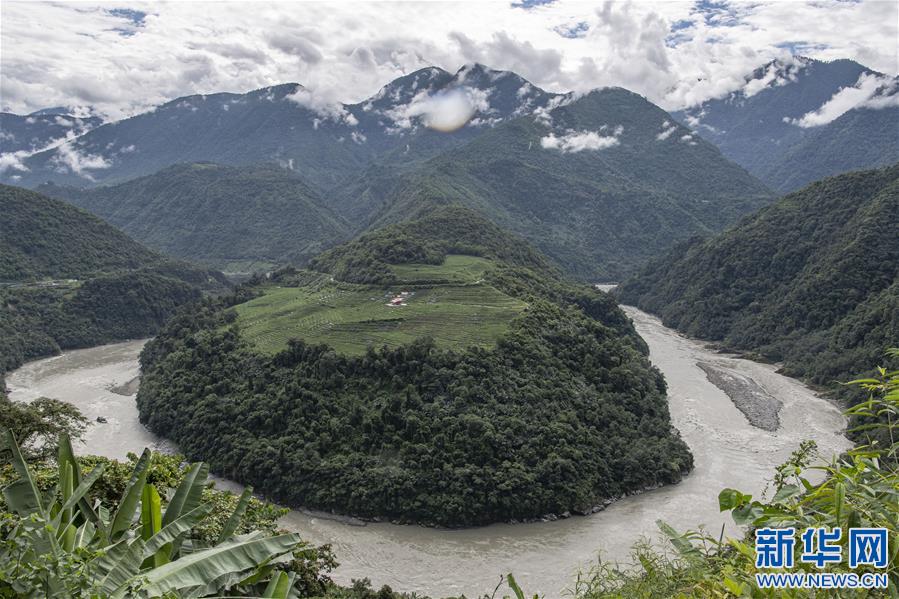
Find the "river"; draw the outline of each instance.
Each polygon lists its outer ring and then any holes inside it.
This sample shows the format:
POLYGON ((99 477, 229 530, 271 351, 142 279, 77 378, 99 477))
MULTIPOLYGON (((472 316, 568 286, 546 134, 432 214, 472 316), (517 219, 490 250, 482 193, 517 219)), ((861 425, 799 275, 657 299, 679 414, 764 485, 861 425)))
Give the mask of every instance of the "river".
MULTIPOLYGON (((316 513, 293 511, 283 519, 284 527, 298 531, 314 544, 331 543, 341 565, 333 575, 338 583, 368 576, 376 586, 389 583, 395 590, 416 591, 438 597, 464 593, 470 597, 491 591, 504 573, 513 572, 527 593, 540 593, 549 599, 559 597, 572 588, 578 571, 588 569, 600 555, 605 560, 627 562, 631 545, 642 537, 659 538, 655 520, 662 519, 681 531, 701 525, 717 535, 723 524, 732 532, 736 531, 728 516, 718 513, 717 492, 727 486, 755 494, 763 492, 775 466, 783 462, 802 440, 814 439, 825 456, 836 454, 851 446, 842 433, 846 423, 839 410, 797 381, 777 374, 773 366, 718 354, 662 325, 658 319, 633 308, 625 308, 650 348, 650 359, 666 376, 672 420, 695 455, 695 469, 682 483, 621 500, 598 514, 556 521, 512 525, 500 524, 466 530, 446 530, 383 523, 359 525, 332 519, 316 513), (710 382, 699 363, 754 382, 781 402, 780 427, 773 433, 751 425, 724 392, 710 382)), ((145 430, 138 420, 133 394, 138 368, 137 358, 144 341, 134 341, 69 352, 27 364, 7 377, 13 400, 29 400, 41 396, 55 397, 76 405, 92 422, 100 415, 108 422, 91 424, 84 440, 93 453, 119 458, 148 446, 161 451, 174 451, 177 447, 145 430)))

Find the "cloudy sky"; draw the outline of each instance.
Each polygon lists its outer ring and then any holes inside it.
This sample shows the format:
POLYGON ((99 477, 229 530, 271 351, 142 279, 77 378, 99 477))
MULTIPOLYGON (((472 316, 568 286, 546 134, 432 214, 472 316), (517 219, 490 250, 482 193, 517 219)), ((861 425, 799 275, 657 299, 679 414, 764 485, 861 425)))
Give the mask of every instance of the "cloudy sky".
POLYGON ((431 64, 452 71, 469 62, 480 62, 494 68, 513 70, 545 89, 566 92, 616 84, 641 93, 668 109, 681 108, 740 88, 745 75, 769 60, 794 53, 822 59, 849 58, 894 77, 899 71, 899 4, 896 0, 739 2, 579 2, 532 0, 521 2, 380 2, 356 3, 280 2, 20 2, 5 0, 0 5, 0 108, 21 114, 49 106, 92 106, 106 117, 121 118, 183 95, 222 91, 241 92, 278 83, 299 82, 327 101, 355 102, 368 97, 393 78, 431 64))

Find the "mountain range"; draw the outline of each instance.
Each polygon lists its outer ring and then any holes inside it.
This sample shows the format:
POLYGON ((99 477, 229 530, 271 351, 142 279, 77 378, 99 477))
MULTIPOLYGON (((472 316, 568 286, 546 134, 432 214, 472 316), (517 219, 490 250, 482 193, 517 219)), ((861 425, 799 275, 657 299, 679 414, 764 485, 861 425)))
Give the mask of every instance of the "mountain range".
POLYGON ((724 155, 742 166, 772 188, 783 192, 795 190, 815 180, 848 171, 889 165, 899 161, 899 78, 889 77, 850 60, 820 61, 796 56, 791 61, 773 61, 756 70, 747 78, 743 87, 723 98, 714 99, 672 114, 681 122, 691 127, 701 136, 719 147, 724 155))
POLYGON ((711 234, 772 200, 765 187, 739 167, 722 158, 715 146, 696 137, 687 129, 674 123, 668 114, 639 95, 620 88, 606 88, 579 97, 569 96, 538 117, 519 117, 494 126, 464 145, 458 146, 401 173, 370 169, 350 187, 351 193, 335 194, 347 219, 373 226, 399 221, 435 204, 461 203, 481 211, 498 224, 523 236, 578 278, 615 280, 679 240, 695 234, 711 234))
POLYGON ((410 156, 425 157, 471 137, 499 121, 544 107, 555 95, 542 91, 517 75, 472 64, 452 74, 435 67, 420 70, 393 81, 363 103, 347 104, 325 102, 298 83, 286 83, 241 94, 223 93, 180 97, 145 113, 99 127, 69 143, 23 158, 20 167, 6 169, 5 182, 31 187, 48 181, 79 186, 119 182, 154 172, 177 163, 207 161, 231 165, 276 162, 290 169, 298 169, 309 182, 321 189, 333 188, 376 159, 396 153, 386 161, 408 163, 410 156), (437 132, 426 125, 456 127, 455 131, 437 132), (443 114, 450 114, 449 122, 438 121, 443 114))
POLYGON ((88 170, 94 186, 80 191, 63 187, 85 179, 58 168, 63 147, 25 159, 27 182, 34 184, 48 177, 56 183, 40 190, 89 209, 152 247, 185 258, 227 268, 243 263, 302 263, 316 251, 366 229, 405 219, 435 204, 461 203, 481 211, 495 222, 529 239, 568 271, 584 279, 617 279, 682 238, 716 231, 773 199, 767 188, 644 97, 615 87, 584 94, 549 94, 512 73, 470 64, 453 75, 438 69, 424 69, 392 82, 363 104, 322 107, 297 85, 278 86, 240 96, 225 94, 179 99, 147 114, 97 128, 73 142, 74 152, 101 168, 88 170), (169 169, 173 161, 200 160, 222 163, 219 169, 182 166, 169 169), (280 176, 273 167, 231 168, 224 166, 268 160, 283 170, 280 176), (288 182, 294 191, 283 199, 284 186, 273 193, 273 180, 288 182), (144 178, 115 184, 139 173, 144 178))
POLYGON ((619 280, 684 238, 716 233, 775 198, 769 188, 790 189, 831 173, 899 161, 894 81, 851 61, 821 62, 797 57, 793 62, 773 62, 755 71, 740 91, 671 116, 639 95, 616 87, 579 94, 548 93, 514 73, 470 63, 453 74, 432 66, 393 80, 366 101, 351 104, 329 103, 301 85, 290 83, 239 94, 226 93, 181 97, 146 113, 94 128, 79 137, 33 155, 6 153, 4 180, 40 190, 93 211, 154 249, 235 272, 285 263, 302 264, 317 252, 366 230, 408 218, 436 204, 461 203, 478 210, 500 225, 522 235, 574 276, 591 280, 619 280), (856 90, 873 96, 825 124, 802 127, 836 97, 856 90))

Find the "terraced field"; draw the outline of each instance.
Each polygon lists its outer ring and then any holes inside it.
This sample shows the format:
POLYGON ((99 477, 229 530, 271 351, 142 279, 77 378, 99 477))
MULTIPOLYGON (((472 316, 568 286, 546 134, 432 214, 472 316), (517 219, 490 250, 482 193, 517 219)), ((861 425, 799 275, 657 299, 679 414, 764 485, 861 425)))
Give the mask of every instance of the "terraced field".
POLYGON ((309 343, 325 343, 344 353, 361 354, 370 346, 399 346, 428 335, 441 347, 458 348, 473 346, 489 347, 506 331, 511 320, 526 308, 526 304, 480 281, 491 263, 486 260, 465 256, 449 256, 443 265, 403 265, 394 267, 403 283, 389 288, 332 282, 316 289, 309 287, 271 287, 261 296, 236 307, 241 333, 262 352, 274 353, 286 347, 288 339, 299 338, 309 343), (404 306, 387 305, 404 290, 410 294, 403 298, 404 306))
POLYGON ((407 283, 460 283, 464 284, 475 283, 482 279, 485 273, 492 265, 490 260, 478 257, 462 255, 448 255, 442 265, 414 264, 392 265, 391 269, 400 281, 407 283))

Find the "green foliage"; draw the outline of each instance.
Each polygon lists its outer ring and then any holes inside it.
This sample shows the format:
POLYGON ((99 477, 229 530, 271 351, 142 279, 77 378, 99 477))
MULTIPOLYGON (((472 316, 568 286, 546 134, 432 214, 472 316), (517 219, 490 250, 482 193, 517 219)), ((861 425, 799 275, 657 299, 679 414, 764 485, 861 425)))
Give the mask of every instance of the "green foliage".
POLYGON ((208 264, 230 271, 238 271, 249 263, 301 263, 347 236, 349 225, 332 212, 321 196, 290 170, 273 165, 234 167, 211 164, 182 164, 169 167, 157 173, 115 185, 82 190, 51 185, 43 186, 38 191, 70 202, 103 218, 143 244, 172 256, 208 264))
POLYGON ((786 197, 717 237, 683 245, 620 286, 616 292, 622 301, 660 315, 664 323, 685 333, 719 342, 726 347, 754 352, 770 360, 784 363, 784 373, 834 388, 834 381, 847 379, 879 360, 881 351, 899 336, 899 202, 899 165, 884 170, 853 173, 821 181, 786 197))
POLYGON ((17 367, 27 360, 57 353, 62 349, 85 347, 117 340, 145 337, 154 334, 179 306, 199 298, 202 290, 219 292, 227 287, 222 275, 168 259, 141 246, 113 227, 76 208, 38 194, 14 187, 0 186, 0 311, 0 383, 5 372, 17 367))
MULTIPOLYGON (((756 499, 735 489, 723 489, 719 495, 720 511, 730 511, 735 523, 750 527, 744 538, 714 537, 702 532, 679 533, 659 522, 671 546, 666 550, 659 550, 644 543, 636 546, 633 554, 635 569, 620 569, 600 562, 592 571, 580 576, 574 593, 577 599, 625 599, 667 597, 740 597, 753 598, 776 597, 803 599, 827 597, 895 597, 899 579, 899 477, 895 458, 899 445, 895 432, 899 423, 899 371, 879 368, 875 377, 849 383, 869 393, 869 400, 847 411, 849 416, 871 416, 873 424, 863 427, 872 440, 821 466, 809 466, 820 461, 813 443, 803 443, 788 461, 775 471, 771 499, 756 499), (889 590, 865 590, 759 589, 754 578, 756 573, 753 530, 762 527, 793 527, 799 530, 814 527, 841 527, 844 531, 852 527, 887 528, 889 537, 889 562, 885 571, 865 566, 852 570, 860 575, 866 572, 886 573, 889 578, 889 590), (822 482, 815 484, 809 480, 808 471, 814 471, 822 482)), ((818 571, 815 567, 799 560, 802 543, 796 543, 796 571, 818 571)), ((827 567, 830 572, 849 572, 846 560, 827 567)), ((899 348, 890 351, 892 358, 899 358, 899 348)), ((847 551, 845 533, 842 541, 844 556, 847 551)))
MULTIPOLYGON (((79 438, 84 431, 86 420, 77 408, 65 402, 45 397, 38 398, 28 403, 12 401, 0 394, 0 432, 11 431, 20 442, 21 452, 29 459, 47 457, 53 450, 55 441, 62 433, 71 438, 79 438)), ((5 447, 0 452, 0 457, 6 458, 5 447)))
POLYGON ((329 273, 339 280, 347 282, 389 284, 403 280, 407 271, 398 271, 390 265, 407 264, 442 265, 447 254, 462 254, 496 260, 506 264, 550 271, 549 263, 526 242, 495 225, 473 210, 455 204, 433 208, 413 219, 378 229, 320 255, 310 262, 311 269, 329 273))
POLYGON ((324 343, 343 353, 364 354, 369 347, 397 347, 423 337, 431 337, 438 347, 463 350, 472 346, 490 348, 508 329, 510 321, 528 307, 524 302, 509 296, 484 282, 485 270, 493 264, 485 260, 468 256, 450 255, 442 266, 416 265, 390 266, 404 284, 393 288, 336 282, 325 282, 297 287, 264 287, 262 295, 236 307, 237 321, 242 337, 264 352, 275 353, 286 348, 290 339, 302 338, 308 344, 324 343), (390 306, 386 303, 402 290, 411 290, 402 307, 390 306), (464 284, 441 284, 440 281, 453 281, 464 284))
POLYGON ((469 142, 399 172, 370 169, 336 198, 337 209, 364 222, 370 220, 377 226, 413 218, 438 206, 459 203, 484 214, 493 222, 525 238, 570 273, 585 281, 618 280, 677 242, 692 235, 714 233, 771 200, 770 192, 757 180, 721 156, 716 147, 700 140, 691 145, 680 138, 691 132, 682 126, 667 141, 656 138, 672 117, 643 98, 618 87, 595 91, 552 110, 552 127, 528 115, 488 128, 469 142), (568 130, 611 131, 623 126, 618 145, 601 150, 566 153, 542 147, 541 141, 551 134, 561 137, 568 130))
POLYGON ((17 367, 27 360, 57 353, 62 349, 88 347, 112 341, 151 336, 182 305, 200 298, 202 294, 197 287, 183 281, 158 275, 151 271, 135 271, 122 274, 102 275, 75 286, 44 286, 0 288, 0 374, 17 367))
POLYGON ((42 278, 65 279, 81 279, 102 272, 133 269, 163 261, 162 257, 134 242, 124 234, 88 213, 42 195, 16 187, 0 185, 0 259, 0 282, 24 281, 42 278))
MULTIPOLYGON (((203 503, 214 506, 208 516, 194 527, 193 535, 207 543, 219 542, 227 529, 230 515, 236 513, 240 514, 239 523, 229 534, 246 534, 257 530, 272 534, 278 530, 277 521, 287 510, 251 497, 246 500, 246 508, 238 510, 241 498, 229 492, 209 487, 203 489, 203 503)), ((121 499, 139 458, 136 454, 129 454, 127 461, 122 462, 99 456, 83 456, 78 459, 81 477, 100 467, 103 472, 91 488, 91 496, 104 505, 114 505, 121 499)), ((158 489, 173 489, 182 484, 188 467, 184 462, 182 456, 153 453, 148 464, 146 482, 158 489)), ((55 462, 43 458, 30 464, 33 477, 41 493, 49 493, 58 483, 58 469, 55 462)), ((16 476, 11 466, 5 466, 0 471, 0 488, 14 481, 16 476)))
MULTIPOLYGON (((231 596, 287 596, 287 587, 299 595, 322 594, 328 583, 315 567, 329 564, 315 551, 310 552, 297 535, 255 531, 234 536, 234 530, 220 529, 217 537, 202 534, 199 527, 210 512, 221 509, 223 504, 207 501, 206 465, 193 463, 186 471, 173 464, 174 458, 153 458, 148 450, 135 463, 118 502, 104 505, 102 480, 107 462, 100 461, 84 473, 65 435, 60 437, 55 480, 49 490, 41 489, 42 477, 24 461, 12 434, 7 434, 16 478, 2 490, 10 514, 4 515, 4 539, 0 549, 0 595, 32 597, 183 597, 217 596, 226 591, 231 596), (156 479, 180 480, 172 493, 162 493, 149 481, 154 471, 156 479), (97 487, 101 496, 89 497, 97 487)), ((251 502, 240 501, 229 520, 254 524, 247 516, 251 502)), ((269 517, 267 527, 270 531, 273 519, 269 517)))
MULTIPOLYGON (((209 457, 213 468, 233 479, 252 484, 277 501, 367 517, 456 526, 538 518, 548 513, 587 512, 604 500, 652 486, 676 482, 693 466, 689 451, 671 427, 662 377, 648 362, 632 325, 606 294, 559 279, 538 254, 519 241, 492 237, 493 226, 473 219, 467 210, 439 210, 433 223, 424 218, 421 230, 431 231, 427 246, 435 261, 465 242, 472 246, 477 239, 490 261, 477 285, 429 283, 414 287, 423 299, 454 289, 493 294, 527 307, 507 322, 505 331, 491 344, 441 343, 421 338, 396 347, 375 347, 343 353, 308 339, 294 340, 274 356, 261 353, 245 338, 245 330, 267 326, 251 318, 277 320, 268 330, 286 327, 309 301, 284 314, 284 303, 262 308, 279 295, 299 297, 313 288, 325 293, 342 285, 302 272, 284 272, 273 277, 276 283, 300 285, 294 289, 277 289, 237 307, 237 318, 225 302, 209 301, 175 317, 141 355, 143 375, 137 401, 143 423, 175 440, 188 455, 209 457)), ((315 267, 329 267, 351 281, 370 272, 375 263, 396 277, 424 276, 429 281, 454 277, 486 261, 453 259, 449 274, 422 264, 420 251, 388 255, 389 248, 420 246, 417 230, 401 224, 334 251, 315 267), (401 259, 413 262, 395 269, 401 259)), ((368 301, 372 291, 359 292, 355 306, 327 297, 328 318, 368 301)), ((312 339, 337 340, 335 332, 313 332, 312 339)), ((458 321, 463 332, 477 324, 458 321)))

